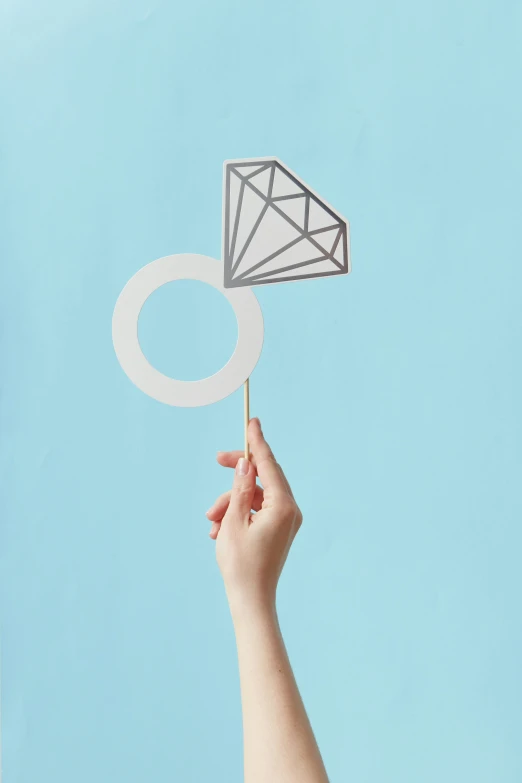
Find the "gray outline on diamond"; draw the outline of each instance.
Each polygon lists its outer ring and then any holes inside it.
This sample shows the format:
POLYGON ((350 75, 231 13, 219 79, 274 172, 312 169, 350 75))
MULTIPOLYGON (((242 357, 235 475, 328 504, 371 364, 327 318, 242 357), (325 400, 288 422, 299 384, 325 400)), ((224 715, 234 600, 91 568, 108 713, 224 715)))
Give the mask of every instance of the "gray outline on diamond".
POLYGON ((234 226, 232 236, 230 248, 230 257, 233 258, 235 251, 235 247, 239 222, 240 215, 244 192, 245 184, 245 180, 241 180, 240 188, 238 198, 234 222, 234 226))
MULTIPOLYGON (((338 261, 331 256, 318 242, 313 239, 315 235, 328 231, 334 228, 342 229, 342 224, 339 220, 333 225, 314 230, 313 234, 304 233, 302 228, 277 207, 273 200, 270 200, 264 197, 266 203, 240 254, 232 270, 232 276, 237 269, 255 233, 259 224, 270 206, 292 226, 300 232, 300 236, 293 240, 236 277, 233 277, 234 281, 244 280, 254 271, 258 269, 295 244, 303 239, 308 239, 315 247, 319 251, 327 258, 333 262, 335 266, 342 270, 338 261)), ((262 195, 252 184, 248 183, 257 194, 262 195)))
POLYGON ((282 268, 277 270, 277 272, 272 271, 263 273, 259 275, 256 275, 248 279, 255 280, 261 279, 271 275, 276 274, 309 265, 314 264, 320 261, 329 260, 327 256, 323 254, 323 256, 308 260, 304 262, 299 262, 282 268))
MULTIPOLYGON (((271 167, 271 163, 266 165, 262 165, 257 169, 249 174, 242 174, 235 165, 231 169, 244 181, 256 176, 271 167)), ((245 166, 248 165, 250 166, 250 164, 244 164, 245 166)))
POLYGON ((331 249, 331 253, 334 254, 337 248, 337 246, 341 238, 342 234, 342 228, 340 228, 337 236, 331 249))
POLYGON ((242 249, 239 254, 237 259, 231 269, 231 276, 233 277, 236 271, 244 256, 246 251, 262 220, 269 208, 270 202, 265 200, 265 203, 253 227, 244 244, 242 249))
POLYGON ((316 230, 312 235, 308 235, 308 239, 312 241, 314 245, 322 247, 323 250, 326 255, 339 269, 343 269, 343 267, 338 260, 334 258, 334 253, 336 249, 340 239, 342 235, 342 226, 339 222, 336 226, 332 226, 328 228, 316 230), (325 250, 324 246, 320 245, 312 239, 319 233, 325 233, 333 228, 339 229, 331 249, 329 252, 325 250))
MULTIPOLYGON (((245 286, 252 284, 259 278, 260 283, 281 282, 329 276, 348 272, 348 256, 347 223, 288 171, 276 160, 269 160, 249 175, 242 175, 238 169, 256 164, 245 159, 244 163, 227 163, 227 173, 225 199, 225 233, 224 284, 226 288, 245 286), (300 236, 277 251, 236 277, 234 275, 260 223, 270 206, 293 227, 300 232, 300 236), (235 252, 235 242, 237 238, 237 225, 234 225, 233 248, 229 248, 228 244, 230 201, 230 171, 238 175, 242 182, 242 188, 247 185, 264 200, 265 204, 234 265, 232 259, 235 252), (320 258, 294 265, 290 268, 307 266, 320 260, 330 260, 340 270, 327 273, 321 273, 269 280, 261 280, 261 278, 284 271, 290 271, 286 267, 276 272, 266 273, 252 277, 252 273, 303 238, 307 239, 323 254, 320 258), (305 231, 277 206, 277 201, 292 198, 299 198, 304 195, 306 199, 305 210, 305 231), (309 206, 311 198, 333 218, 333 225, 309 232, 309 206), (276 167, 303 192, 272 198, 273 186, 276 167), (324 249, 313 239, 315 235, 329 230, 338 226, 339 232, 330 253, 325 253, 324 249), (248 179, 271 167, 271 173, 267 197, 255 186, 248 179), (333 257, 342 235, 343 241, 343 264, 333 257)), ((243 188, 239 195, 235 223, 238 224, 243 188)))
POLYGON ((338 276, 342 272, 334 270, 330 272, 321 272, 314 274, 307 274, 270 279, 260 279, 259 282, 254 281, 249 281, 248 285, 252 286, 253 285, 272 284, 284 282, 294 282, 302 280, 306 280, 316 278, 322 278, 330 276, 338 276))
POLYGON ((338 221, 337 223, 307 232, 307 236, 309 236, 313 237, 321 233, 332 230, 334 228, 338 228, 339 230, 342 228, 342 224, 338 221))
POLYGON ((268 192, 268 198, 272 199, 273 186, 275 171, 275 166, 276 165, 272 164, 271 176, 270 177, 268 192))
MULTIPOLYGON (((229 255, 229 228, 230 206, 230 177, 231 167, 227 166, 226 173, 225 194, 224 215, 224 248, 223 248, 225 256, 229 255)), ((225 266, 225 279, 226 277, 226 264, 225 266)))
POLYGON ((301 233, 305 229, 298 224, 288 215, 279 207, 279 202, 284 200, 285 201, 293 199, 294 200, 298 198, 301 199, 305 198, 305 214, 306 212, 306 194, 295 194, 295 195, 284 197, 277 197, 271 200, 271 206, 294 227, 297 227, 301 233))
MULTIPOLYGON (((318 242, 314 240, 315 235, 331 230, 333 228, 339 228, 340 232, 342 229, 342 224, 339 222, 334 225, 315 230, 313 234, 305 233, 301 233, 300 236, 290 242, 256 264, 238 276, 233 280, 243 280, 250 276, 252 272, 258 269, 303 239, 308 239, 315 248, 321 252, 325 258, 332 260, 337 267, 341 268, 338 261, 331 256, 318 242)), ((288 219, 292 226, 299 228, 299 232, 304 231, 292 221, 288 219)), ((271 206, 274 206, 272 202, 271 206)))
MULTIPOLYGON (((231 270, 230 271, 230 280, 232 280, 235 273, 260 223, 272 203, 270 197, 266 196, 259 190, 247 179, 243 179, 242 184, 247 185, 265 202, 264 206, 242 248, 236 261, 232 264, 234 253, 230 253, 231 270)), ((273 186, 274 168, 272 165, 272 169, 269 183, 268 192, 270 194, 273 186)))
MULTIPOLYGON (((267 197, 253 185, 249 182, 249 178, 257 175, 270 168, 272 164, 269 163, 248 175, 241 174, 236 165, 227 167, 229 171, 237 175, 241 181, 240 192, 238 198, 238 202, 236 210, 236 216, 232 240, 232 246, 229 253, 231 260, 234 256, 236 247, 237 234, 239 222, 240 210, 244 193, 245 184, 249 184, 252 190, 265 201, 265 205, 262 210, 253 230, 254 233, 267 209, 266 205, 267 197)), ((243 249, 243 253, 252 238, 253 234, 248 237, 243 249)), ((241 259, 238 259, 231 272, 232 276, 241 259)), ((252 164, 239 164, 240 165, 249 166, 252 164)), ((227 195, 228 193, 229 183, 227 186, 227 195)), ((271 185, 269 183, 269 191, 271 185)))
POLYGON ((347 229, 347 225, 343 224, 342 228, 343 234, 343 271, 348 272, 348 246, 347 229))
POLYGON ((343 265, 339 262, 337 260, 334 256, 338 245, 343 235, 343 228, 341 227, 331 249, 331 253, 332 259, 340 269, 344 269, 343 265))
MULTIPOLYGON (((322 246, 316 241, 315 241, 313 236, 309 235, 308 234, 307 238, 316 248, 322 251, 325 255, 325 256, 331 260, 333 260, 331 257, 331 253, 325 250, 326 249, 322 246)), ((338 266, 338 262, 335 262, 335 265, 338 266)))
MULTIPOLYGON (((301 235, 296 238, 288 243, 284 246, 280 248, 269 256, 263 259, 259 262, 235 278, 235 280, 243 280, 246 276, 251 275, 252 272, 264 265, 275 258, 282 253, 299 242, 305 237, 301 235)), ((324 248, 320 250, 324 253, 324 248)))
POLYGON ((247 178, 255 175, 260 172, 261 169, 266 168, 270 165, 270 163, 250 162, 246 162, 244 163, 237 163, 231 164, 231 168, 243 178, 247 178), (240 170, 242 168, 253 168, 256 169, 248 174, 241 173, 240 170))
POLYGON ((301 193, 303 194, 289 194, 289 195, 273 197, 272 201, 277 202, 301 198, 307 198, 306 193, 301 193))
POLYGON ((298 180, 277 161, 274 161, 275 166, 289 179, 297 186, 302 193, 296 194, 297 195, 307 194, 308 192, 301 182, 298 180))

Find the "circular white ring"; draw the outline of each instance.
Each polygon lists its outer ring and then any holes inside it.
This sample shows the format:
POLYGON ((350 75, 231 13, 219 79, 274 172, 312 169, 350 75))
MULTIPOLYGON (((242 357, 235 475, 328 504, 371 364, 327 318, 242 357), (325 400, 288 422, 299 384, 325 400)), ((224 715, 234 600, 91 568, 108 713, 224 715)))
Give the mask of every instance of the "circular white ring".
POLYGON ((177 254, 157 259, 139 270, 126 284, 116 302, 112 322, 112 339, 118 361, 130 380, 147 395, 165 404, 183 407, 196 407, 210 404, 225 398, 241 386, 251 374, 261 354, 264 333, 262 312, 258 301, 249 287, 225 289, 222 283, 223 273, 222 263, 212 258, 195 254, 177 254), (144 303, 153 292, 166 283, 184 279, 198 280, 210 284, 225 296, 233 308, 237 319, 238 339, 234 352, 225 366, 212 376, 197 381, 182 381, 171 378, 156 370, 146 359, 141 349, 138 338, 138 319, 144 303))

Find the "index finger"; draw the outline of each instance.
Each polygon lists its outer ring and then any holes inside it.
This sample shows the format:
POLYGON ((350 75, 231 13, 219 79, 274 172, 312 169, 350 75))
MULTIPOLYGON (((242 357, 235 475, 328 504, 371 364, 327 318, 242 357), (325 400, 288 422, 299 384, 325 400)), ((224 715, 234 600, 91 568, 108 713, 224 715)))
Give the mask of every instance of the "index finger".
MULTIPOLYGON (((239 450, 227 451, 218 451, 216 458, 219 464, 224 467, 235 468, 239 459, 244 456, 244 449, 239 450)), ((252 454, 250 460, 255 467, 256 464, 255 459, 254 459, 252 454)))
MULTIPOLYGON (((258 417, 250 420, 248 430, 248 439, 250 447, 250 460, 255 467, 260 460, 265 459, 271 459, 275 461, 275 458, 268 444, 264 438, 258 417)), ((216 458, 219 464, 225 467, 235 468, 239 459, 244 456, 244 450, 234 450, 232 451, 219 451, 216 458)))
POLYGON ((248 433, 248 439, 257 470, 258 475, 264 488, 275 493, 283 494, 293 496, 290 487, 282 470, 276 460, 270 447, 266 441, 262 432, 259 419, 255 418, 249 422, 248 433))

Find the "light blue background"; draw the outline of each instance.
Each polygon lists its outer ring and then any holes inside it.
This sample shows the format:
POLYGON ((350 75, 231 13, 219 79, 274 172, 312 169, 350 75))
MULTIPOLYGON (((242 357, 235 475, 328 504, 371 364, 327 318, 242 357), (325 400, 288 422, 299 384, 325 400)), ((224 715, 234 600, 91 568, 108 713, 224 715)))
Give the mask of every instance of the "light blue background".
MULTIPOLYGON (((228 157, 277 155, 351 219, 353 275, 257 289, 266 321, 265 349, 252 380, 252 405, 295 489, 306 518, 281 584, 280 612, 290 654, 332 781, 362 783, 513 783, 522 779, 521 482, 521 154, 522 5, 514 0, 237 2, 233 0, 153 3, 134 0, 4 0, 0 11, 1 201, 1 494, 2 698, 4 783, 238 782, 242 775, 240 708, 233 634, 204 512, 231 479, 214 461, 215 450, 241 445, 241 392, 209 408, 189 410, 163 407, 134 388, 117 365, 110 339, 111 310, 124 283, 146 262, 176 251, 220 256, 221 162, 228 157)), ((230 354, 236 325, 226 302, 200 284, 170 285, 149 301, 139 327, 146 352, 159 365, 190 379, 214 371, 230 354)))

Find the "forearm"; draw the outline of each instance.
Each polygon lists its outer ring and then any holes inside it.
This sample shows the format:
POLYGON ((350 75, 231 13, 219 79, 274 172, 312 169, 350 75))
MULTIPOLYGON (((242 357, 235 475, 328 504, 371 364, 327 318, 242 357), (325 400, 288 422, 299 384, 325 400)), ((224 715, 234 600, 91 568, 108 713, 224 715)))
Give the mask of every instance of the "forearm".
POLYGON ((279 627, 275 609, 275 597, 278 580, 291 545, 301 525, 302 515, 286 478, 264 437, 258 419, 252 419, 247 427, 252 460, 246 460, 242 451, 218 454, 220 464, 235 468, 233 490, 220 497, 206 515, 213 523, 211 537, 216 539, 217 558, 224 579, 235 628, 239 662, 244 732, 245 783, 328 783, 323 763, 294 678, 279 627), (256 486, 256 473, 262 486, 256 486))
POLYGON ((245 609, 233 613, 238 653, 242 702, 245 757, 245 783, 328 783, 326 772, 294 678, 274 608, 258 606, 249 610, 245 609))

